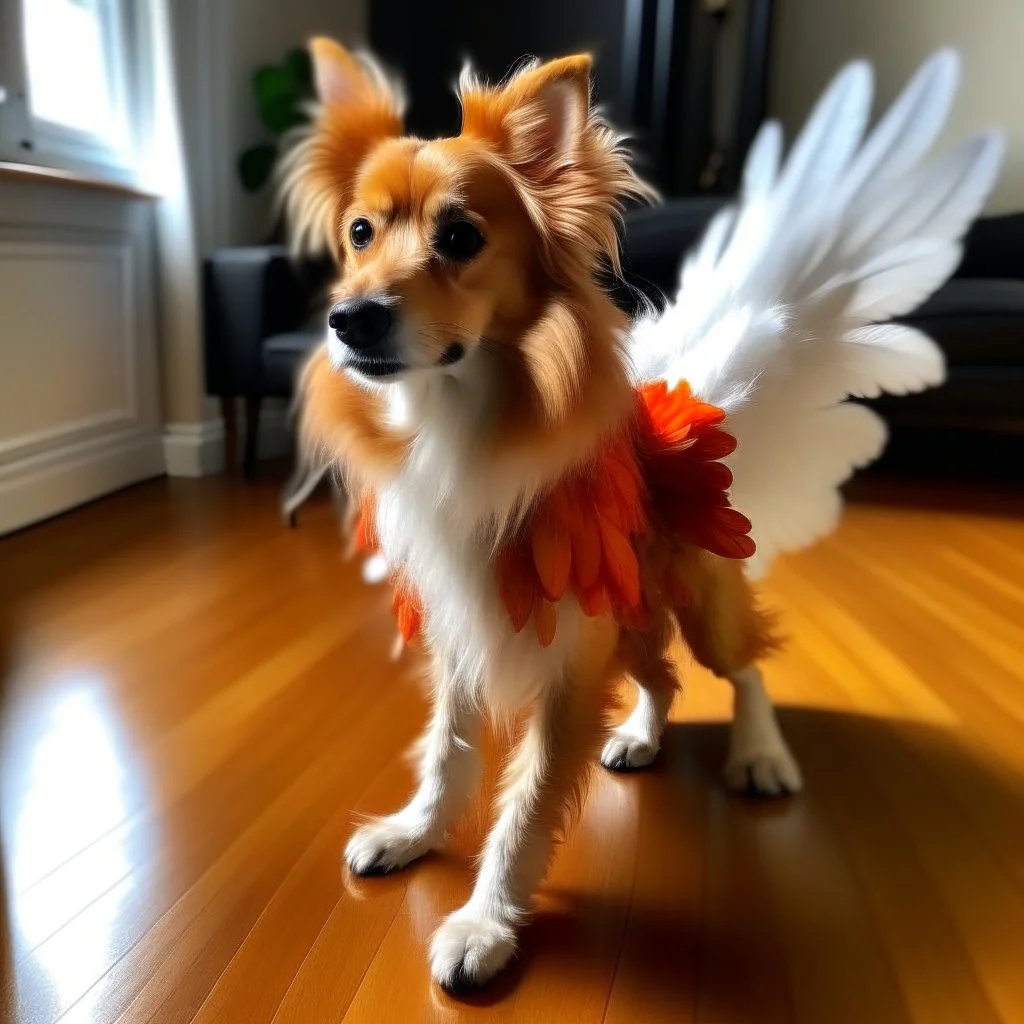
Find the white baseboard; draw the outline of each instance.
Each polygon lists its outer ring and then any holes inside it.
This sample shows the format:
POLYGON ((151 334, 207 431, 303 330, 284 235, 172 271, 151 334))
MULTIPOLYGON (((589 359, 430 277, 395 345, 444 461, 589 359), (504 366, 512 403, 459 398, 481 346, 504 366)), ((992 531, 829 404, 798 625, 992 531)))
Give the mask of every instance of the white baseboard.
POLYGON ((159 435, 135 429, 111 435, 94 437, 4 464, 0 469, 0 535, 24 527, 131 484, 164 473, 164 456, 159 435))
MULTIPOLYGON (((225 465, 225 436, 222 420, 212 420, 201 423, 170 423, 166 425, 163 441, 166 472, 172 476, 198 477, 223 472, 225 465)), ((292 454, 294 445, 286 409, 270 407, 261 414, 259 431, 258 454, 260 459, 288 457, 292 454)), ((245 422, 239 424, 238 457, 241 458, 245 443, 245 422)))
MULTIPOLYGON (((88 438, 0 464, 0 535, 31 525, 139 481, 162 475, 199 476, 219 473, 224 467, 224 430, 221 422, 167 425, 163 436, 136 428, 88 438)), ((259 457, 278 458, 291 455, 294 446, 288 424, 287 410, 270 407, 260 419, 259 457)), ((244 443, 244 426, 239 439, 240 454, 244 443)))
POLYGON ((197 477, 222 472, 224 463, 224 438, 223 425, 218 422, 200 423, 170 423, 166 425, 163 438, 163 447, 166 473, 171 476, 197 477))

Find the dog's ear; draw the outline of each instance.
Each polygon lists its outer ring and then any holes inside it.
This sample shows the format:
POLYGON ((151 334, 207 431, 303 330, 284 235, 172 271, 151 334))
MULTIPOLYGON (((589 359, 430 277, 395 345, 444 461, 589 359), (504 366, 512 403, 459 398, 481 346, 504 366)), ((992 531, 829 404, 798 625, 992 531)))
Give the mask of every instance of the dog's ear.
POLYGON ((590 112, 590 75, 592 60, 587 54, 527 66, 502 87, 490 88, 479 84, 467 69, 460 80, 460 97, 463 109, 462 134, 479 138, 493 145, 509 163, 526 176, 540 177, 554 172, 559 165, 572 161, 582 142, 590 112))
POLYGON ((590 55, 579 55, 543 63, 529 64, 497 88, 481 84, 469 69, 464 70, 458 86, 463 113, 462 134, 482 142, 512 170, 511 178, 542 239, 546 243, 553 262, 589 274, 603 257, 618 267, 617 227, 624 201, 630 199, 653 200, 657 194, 634 173, 623 137, 614 131, 591 104, 590 74, 592 63, 590 55), (557 245, 560 250, 556 255, 549 251, 557 245))
POLYGON ((367 55, 354 55, 334 41, 323 37, 313 39, 310 46, 319 104, 312 126, 303 132, 281 163, 282 190, 294 246, 301 250, 320 250, 325 247, 335 255, 339 256, 340 216, 351 200, 356 171, 369 152, 381 141, 401 135, 403 102, 400 86, 389 80, 376 62, 367 55))

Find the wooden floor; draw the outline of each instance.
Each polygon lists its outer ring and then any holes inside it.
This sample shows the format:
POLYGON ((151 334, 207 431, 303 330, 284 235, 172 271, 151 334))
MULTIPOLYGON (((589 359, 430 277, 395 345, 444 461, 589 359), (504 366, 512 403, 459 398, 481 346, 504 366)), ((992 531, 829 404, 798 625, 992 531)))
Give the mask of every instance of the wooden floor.
POLYGON ((925 507, 913 496, 856 504, 836 537, 778 566, 769 587, 793 640, 766 673, 807 780, 806 794, 787 803, 752 805, 727 795, 716 781, 726 743, 727 688, 694 670, 656 767, 644 775, 599 778, 579 829, 558 855, 517 961, 487 994, 460 1005, 430 984, 423 947, 441 916, 464 900, 470 883, 470 839, 398 876, 356 882, 341 870, 339 855, 355 814, 397 808, 411 785, 403 753, 421 726, 425 709, 413 671, 386 660, 392 633, 386 592, 364 588, 341 556, 327 499, 316 500, 296 532, 276 519, 276 485, 207 480, 151 483, 0 542, 0 665, 4 680, 0 792, 6 886, 0 1017, 21 1023, 124 1021, 313 1024, 342 1021, 804 1022, 811 1024, 1024 1022, 1024 520, 1016 498, 925 507))

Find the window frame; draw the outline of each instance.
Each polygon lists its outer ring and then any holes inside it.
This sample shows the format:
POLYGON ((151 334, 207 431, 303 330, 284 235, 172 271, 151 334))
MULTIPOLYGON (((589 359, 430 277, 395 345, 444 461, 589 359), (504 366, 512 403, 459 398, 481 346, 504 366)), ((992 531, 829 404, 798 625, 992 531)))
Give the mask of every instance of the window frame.
POLYGON ((135 179, 137 139, 136 88, 139 20, 135 0, 108 0, 114 8, 102 33, 108 72, 111 78, 114 101, 124 132, 122 144, 117 145, 99 135, 40 117, 32 113, 23 5, 32 0, 0 0, 0 83, 6 90, 6 100, 0 104, 0 159, 17 162, 85 172, 112 180, 131 183, 135 179))

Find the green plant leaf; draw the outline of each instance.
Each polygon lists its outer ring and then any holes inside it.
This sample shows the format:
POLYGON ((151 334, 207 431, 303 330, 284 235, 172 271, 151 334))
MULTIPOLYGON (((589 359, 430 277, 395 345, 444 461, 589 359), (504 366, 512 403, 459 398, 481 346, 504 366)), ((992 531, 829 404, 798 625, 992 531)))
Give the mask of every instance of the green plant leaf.
MULTIPOLYGON (((307 123, 310 117, 303 108, 306 101, 315 98, 312 63, 308 50, 295 47, 285 55, 280 65, 259 67, 253 75, 252 81, 260 121, 269 132, 278 136, 294 127, 307 123)), ((237 164, 239 176, 244 187, 249 191, 256 191, 264 185, 270 176, 277 157, 277 149, 273 144, 263 143, 249 148, 239 156, 237 164)))
POLYGON ((273 133, 280 134, 295 126, 306 123, 308 119, 307 115, 298 107, 295 97, 282 95, 274 98, 267 102, 261 109, 261 118, 265 126, 273 133))
POLYGON ((306 99, 315 97, 312 62, 309 52, 305 47, 292 49, 284 58, 282 65, 291 75, 298 94, 306 99))
POLYGON ((262 111, 267 104, 275 101, 283 97, 294 99, 298 96, 298 87, 293 73, 287 68, 276 66, 260 67, 252 77, 258 105, 262 111))
POLYGON ((238 160, 238 170, 240 179, 244 188, 251 193, 260 189, 270 177, 278 153, 274 146, 267 144, 260 144, 243 151, 238 160))

